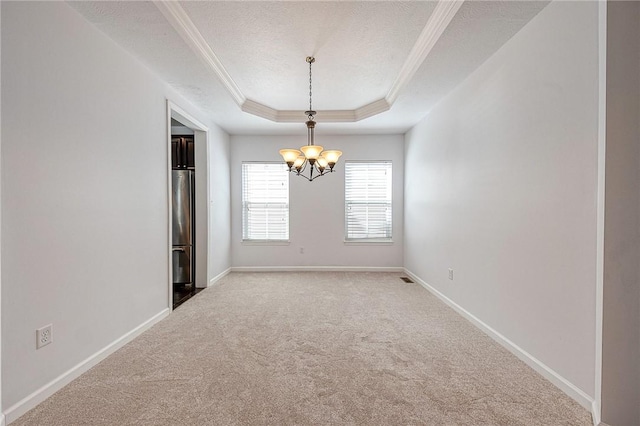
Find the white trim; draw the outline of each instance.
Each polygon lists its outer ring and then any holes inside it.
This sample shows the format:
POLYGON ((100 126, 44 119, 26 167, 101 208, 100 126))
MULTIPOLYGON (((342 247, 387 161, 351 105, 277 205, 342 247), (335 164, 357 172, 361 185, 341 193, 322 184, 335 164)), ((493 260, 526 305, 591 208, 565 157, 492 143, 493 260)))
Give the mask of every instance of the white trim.
POLYGON ((594 426, 598 426, 601 421, 602 387, 603 325, 604 259, 605 200, 606 142, 606 106, 607 32, 607 1, 600 1, 598 5, 598 66, 599 70, 598 89, 599 94, 598 105, 598 130, 597 187, 596 258, 595 305, 595 399, 592 409, 592 417, 594 426))
POLYGON ((394 245, 394 241, 390 239, 382 240, 384 239, 355 239, 351 240, 344 240, 342 244, 349 246, 375 246, 394 245))
MULTIPOLYGON (((242 111, 272 121, 277 121, 278 115, 278 111, 272 108, 265 105, 249 99, 247 99, 240 105, 242 111)), ((302 117, 299 117, 296 121, 300 122, 302 117)))
POLYGON ((231 272, 231 268, 228 268, 222 272, 214 277, 210 279, 208 286, 209 287, 213 286, 214 285, 220 280, 223 278, 231 272))
POLYGON ((355 115, 355 121, 359 121, 373 116, 389 110, 393 104, 387 99, 383 98, 358 108, 354 111, 355 115))
MULTIPOLYGON (((5 421, 4 408, 2 402, 2 393, 3 385, 2 374, 1 372, 2 368, 0 368, 0 422, 0 426, 5 426, 5 421)), ((1 359, 2 347, 1 318, 2 318, 1 311, 1 307, 2 281, 1 276, 2 278, 1 270, 2 258, 1 249, 0 252, 0 367, 2 364, 1 359)), ((1 119, 2 115, 0 111, 0 148, 2 145, 1 128, 2 130, 1 119)), ((0 223, 2 223, 1 214, 2 209, 1 207, 2 201, 1 193, 0 195, 0 223)), ((2 180, 0 177, 0 189, 2 186, 2 180)), ((0 165, 1 163, 1 154, 0 155, 0 165)), ((2 240, 0 234, 0 242, 2 240)), ((0 150, 0 154, 3 151, 0 149, 0 150)), ((0 23, 1 21, 1 15, 0 17, 0 23)), ((2 175, 0 172, 0 176, 2 175)), ((1 65, 0 68, 1 71, 1 65)))
MULTIPOLYGON (((317 112, 315 118, 320 122, 356 122, 381 113, 390 109, 391 105, 383 98, 354 110, 325 110, 317 112)), ((277 110, 248 98, 241 106, 242 111, 274 122, 285 123, 298 123, 306 119, 304 113, 298 110, 277 110)))
POLYGON ((91 368, 147 330, 170 314, 170 309, 166 308, 163 310, 86 359, 29 395, 10 407, 5 412, 7 423, 11 423, 46 399, 91 368))
POLYGON ((249 246, 290 246, 290 240, 254 240, 248 239, 246 240, 241 240, 241 244, 249 246))
MULTIPOLYGON (((2 402, 2 393, 3 385, 2 374, 1 372, 2 368, 0 368, 0 421, 0 426, 4 426, 5 424, 4 408, 2 402)), ((2 255, 0 249, 0 307, 1 307, 2 281, 1 279, 2 275, 1 273, 2 255)), ((0 367, 2 364, 1 360, 2 346, 1 319, 0 321, 0 367)), ((0 148, 2 145, 1 128, 2 130, 1 119, 2 115, 0 111, 0 148)), ((1 193, 0 195, 0 224, 2 223, 1 214, 2 209, 1 207, 2 201, 1 193)), ((0 177, 0 188, 2 187, 1 182, 2 179, 0 177)), ((2 318, 1 312, 1 308, 0 309, 0 318, 2 318)), ((1 69, 1 58, 0 60, 0 71, 1 69)), ((0 155, 0 165, 1 163, 1 154, 0 155)), ((2 241, 1 234, 0 236, 0 241, 2 241)), ((0 14, 0 23, 1 21, 1 13, 0 14)), ((3 151, 0 149, 0 150, 0 154, 3 151)), ((0 169, 0 176, 2 175, 0 169)), ((0 44, 1 47, 1 41, 0 44)))
POLYGON ((593 402, 592 400, 591 413, 592 421, 594 426, 599 426, 603 425, 606 426, 606 424, 602 422, 601 423, 601 418, 599 406, 598 401, 594 400, 593 402))
POLYGON ((188 15, 177 1, 153 1, 154 4, 183 39, 190 47, 216 75, 238 105, 242 106, 246 99, 236 84, 206 41, 195 25, 190 19, 188 15))
MULTIPOLYGON (((384 112, 390 109, 400 94, 411 80, 459 9, 464 0, 439 0, 434 10, 404 63, 392 86, 385 97, 353 110, 337 110, 319 111, 316 117, 320 122, 356 122, 384 112)), ((217 77, 242 111, 275 122, 299 122, 304 119, 300 111, 278 110, 253 100, 247 99, 225 68, 222 63, 183 8, 175 1, 154 0, 153 2, 166 19, 192 50, 209 68, 217 77)))
POLYGON ((387 102, 391 105, 396 101, 400 93, 411 80, 434 46, 452 20, 455 15, 465 0, 441 0, 437 4, 411 51, 404 63, 399 74, 385 98, 387 102))
POLYGON ((583 391, 510 340, 469 312, 452 300, 408 270, 404 268, 405 273, 465 318, 532 368, 581 405, 587 410, 591 411, 594 400, 583 391))
POLYGON ((211 193, 212 177, 211 157, 214 150, 211 147, 210 133, 208 130, 205 134, 206 138, 206 198, 206 219, 207 227, 206 246, 205 283, 206 287, 210 286, 210 281, 206 281, 209 276, 212 266, 210 261, 211 257, 214 252, 214 244, 211 230, 213 227, 212 206, 213 202, 211 193))
POLYGON ((166 146, 167 152, 166 168, 167 172, 167 198, 168 220, 167 224, 168 246, 168 252, 167 301, 167 309, 172 309, 173 303, 173 271, 172 266, 173 262, 172 243, 172 178, 171 169, 172 171, 171 133, 171 125, 172 113, 174 105, 167 98, 166 102, 167 124, 166 146))
MULTIPOLYGON (((276 117, 274 121, 278 122, 293 123, 301 123, 307 120, 307 117, 303 111, 299 110, 280 110, 276 112, 276 117)), ((319 110, 315 116, 318 121, 329 122, 326 118, 322 120, 318 120, 321 115, 323 113, 319 110)), ((345 121, 351 121, 350 119, 345 121)))
POLYGON ((378 267, 356 266, 237 266, 235 267, 231 267, 231 272, 404 272, 404 267, 378 267))
POLYGON ((209 131, 209 127, 202 123, 185 110, 178 105, 171 101, 172 100, 167 99, 167 104, 170 111, 171 111, 170 118, 174 115, 177 116, 177 120, 187 127, 193 130, 199 130, 205 132, 209 131))
MULTIPOLYGON (((356 117, 356 111, 352 110, 320 110, 315 116, 316 120, 320 122, 353 122, 358 121, 356 117)), ((306 119, 306 115, 301 110, 278 110, 275 121, 278 122, 286 122, 299 123, 306 119)))

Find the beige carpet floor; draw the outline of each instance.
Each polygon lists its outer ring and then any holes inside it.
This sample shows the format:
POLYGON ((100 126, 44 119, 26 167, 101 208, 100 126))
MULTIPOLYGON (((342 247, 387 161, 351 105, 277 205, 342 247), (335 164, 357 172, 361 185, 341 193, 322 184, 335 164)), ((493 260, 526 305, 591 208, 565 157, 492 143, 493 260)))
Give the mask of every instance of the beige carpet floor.
POLYGON ((401 282, 397 273, 327 273, 233 273, 224 278, 219 285, 201 292, 168 317, 16 421, 14 425, 434 425, 591 425, 591 414, 417 284, 401 282))

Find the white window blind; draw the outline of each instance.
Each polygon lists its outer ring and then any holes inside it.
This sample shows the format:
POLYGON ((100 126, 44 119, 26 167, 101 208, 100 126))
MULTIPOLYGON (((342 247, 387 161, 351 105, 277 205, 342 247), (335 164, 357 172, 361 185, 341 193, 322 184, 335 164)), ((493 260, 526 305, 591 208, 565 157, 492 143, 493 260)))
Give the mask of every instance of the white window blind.
POLYGON ((388 161, 379 161, 377 162, 345 162, 345 204, 346 226, 346 240, 390 240, 392 236, 392 163, 388 161))
POLYGON ((289 240, 289 174, 285 163, 242 163, 242 193, 243 219, 242 224, 243 240, 284 241, 289 240))

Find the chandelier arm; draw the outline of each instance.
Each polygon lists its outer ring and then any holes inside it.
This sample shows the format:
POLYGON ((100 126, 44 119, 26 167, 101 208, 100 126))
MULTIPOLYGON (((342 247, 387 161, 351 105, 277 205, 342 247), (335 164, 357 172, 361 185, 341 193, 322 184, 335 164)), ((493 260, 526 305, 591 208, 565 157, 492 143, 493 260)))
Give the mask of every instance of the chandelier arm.
POLYGON ((328 175, 329 173, 333 173, 335 170, 331 168, 326 168, 321 171, 317 165, 312 165, 306 160, 304 164, 299 171, 294 168, 289 171, 294 173, 298 176, 302 177, 310 182, 320 177, 328 175), (307 169, 309 166, 309 176, 306 176, 304 173, 307 169), (314 170, 318 173, 314 175, 314 170))
POLYGON ((300 171, 299 173, 296 173, 296 175, 301 177, 309 181, 310 183, 314 178, 315 180, 315 177, 312 179, 308 177, 303 174, 302 175, 300 171))
POLYGON ((326 175, 331 172, 329 172, 325 170, 321 173, 315 176, 311 179, 306 178, 310 181, 314 180, 320 177, 326 176, 326 175))

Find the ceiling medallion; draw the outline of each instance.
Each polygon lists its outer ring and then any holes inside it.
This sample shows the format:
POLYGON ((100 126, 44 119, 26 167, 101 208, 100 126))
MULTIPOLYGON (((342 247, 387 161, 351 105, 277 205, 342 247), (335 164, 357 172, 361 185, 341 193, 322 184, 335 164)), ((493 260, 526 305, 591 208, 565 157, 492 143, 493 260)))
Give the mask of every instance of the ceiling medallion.
POLYGON ((314 132, 316 123, 314 119, 316 112, 312 107, 312 65, 315 61, 315 57, 306 57, 306 61, 309 65, 309 110, 304 112, 308 119, 306 122, 308 138, 307 145, 300 148, 300 150, 287 148, 279 151, 288 167, 289 171, 310 181, 334 171, 334 167, 342 153, 340 150, 331 150, 323 151, 323 147, 315 144, 314 132), (303 173, 308 172, 308 176, 303 173))

